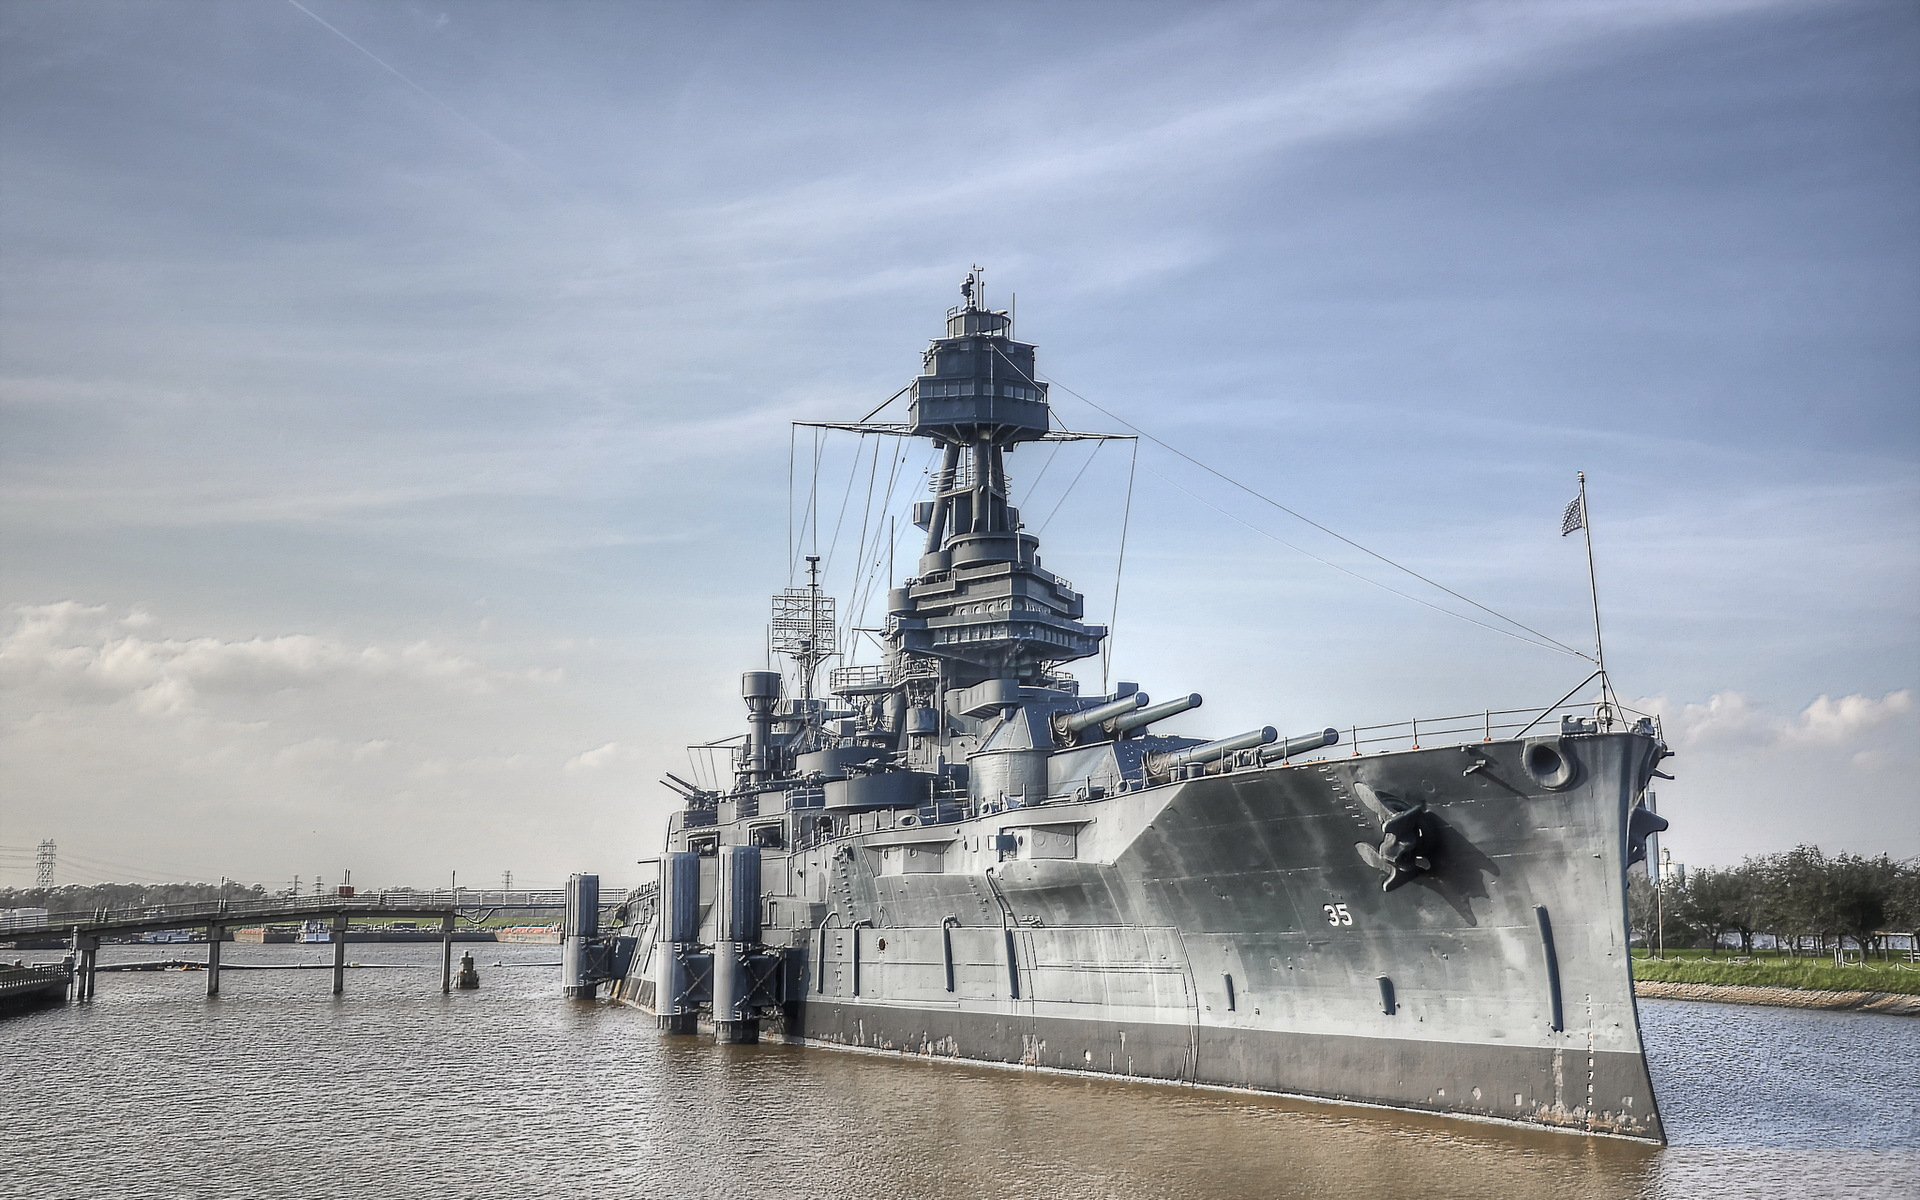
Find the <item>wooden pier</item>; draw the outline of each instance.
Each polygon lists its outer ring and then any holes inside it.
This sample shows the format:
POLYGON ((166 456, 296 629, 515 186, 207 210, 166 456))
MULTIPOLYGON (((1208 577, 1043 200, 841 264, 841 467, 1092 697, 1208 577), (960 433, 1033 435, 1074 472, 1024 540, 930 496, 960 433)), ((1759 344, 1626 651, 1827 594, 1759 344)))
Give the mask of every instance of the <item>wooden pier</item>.
POLYGON ((63 1003, 71 983, 65 967, 46 967, 19 965, 0 965, 0 1016, 34 1007, 63 1003))
MULTIPOLYGON (((437 919, 442 953, 442 992, 453 991, 453 945, 458 920, 483 921, 495 910, 565 909, 565 893, 558 890, 498 892, 460 890, 441 892, 384 892, 345 896, 284 897, 276 899, 56 913, 39 920, 13 920, 0 927, 0 944, 58 935, 70 946, 72 967, 71 994, 76 1001, 90 1000, 95 993, 99 949, 104 938, 167 931, 204 931, 208 948, 206 995, 220 995, 222 946, 231 928, 265 923, 326 922, 333 950, 332 991, 337 995, 345 993, 346 936, 353 920, 437 919)), ((63 996, 68 988, 66 974, 55 969, 63 996)))

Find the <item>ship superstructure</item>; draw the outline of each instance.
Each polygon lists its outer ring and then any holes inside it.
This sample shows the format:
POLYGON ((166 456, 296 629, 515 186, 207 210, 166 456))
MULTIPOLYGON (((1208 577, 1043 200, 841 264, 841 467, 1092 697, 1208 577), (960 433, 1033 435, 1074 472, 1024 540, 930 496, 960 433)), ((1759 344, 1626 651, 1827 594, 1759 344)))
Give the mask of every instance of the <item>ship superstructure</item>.
POLYGON ((1478 712, 1441 721, 1283 736, 1271 726, 1213 740, 1161 734, 1158 723, 1201 706, 1191 693, 1156 703, 1130 683, 1088 697, 1061 666, 1097 654, 1107 630, 1086 620, 1082 596, 1046 566, 1009 495, 1007 457, 1025 443, 1057 438, 1033 346, 1015 339, 1010 314, 984 307, 974 274, 909 388, 905 423, 847 427, 928 440, 940 450, 929 498, 914 506, 924 553, 887 597, 882 662, 816 674, 838 651, 835 615, 810 560, 808 583, 776 596, 771 642, 796 668, 743 674, 746 729, 722 788, 668 778, 686 803, 670 822, 658 883, 628 898, 624 931, 634 944, 615 993, 682 1033, 709 1017, 720 1038, 751 1042, 765 1026, 791 1040, 1328 1098, 1659 1140, 1661 1131, 1640 1042, 1628 963, 1624 874, 1657 820, 1639 802, 1665 750, 1656 723, 1604 704, 1575 711, 1478 712))

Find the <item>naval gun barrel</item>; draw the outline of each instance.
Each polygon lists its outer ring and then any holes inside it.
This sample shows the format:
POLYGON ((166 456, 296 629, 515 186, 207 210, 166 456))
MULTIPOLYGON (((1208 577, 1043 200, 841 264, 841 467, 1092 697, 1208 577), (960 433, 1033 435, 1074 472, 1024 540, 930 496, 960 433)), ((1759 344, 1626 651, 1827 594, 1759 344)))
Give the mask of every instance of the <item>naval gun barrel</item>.
POLYGON ((1068 714, 1055 716, 1055 729, 1064 740, 1071 740, 1084 731, 1096 728, 1112 720, 1135 712, 1147 702, 1148 696, 1144 693, 1137 693, 1094 707, 1068 714))
POLYGON ((1231 737, 1205 743, 1181 750, 1150 756, 1148 763, 1149 770, 1157 773, 1175 771, 1185 766, 1209 763, 1222 759, 1236 752, 1274 742, 1279 736, 1275 728, 1269 726, 1231 737))
POLYGON ((1259 757, 1263 762, 1287 758, 1337 744, 1340 736, 1338 730, 1330 727, 1318 733, 1290 737, 1267 746, 1261 750, 1259 757))
POLYGON ((1143 708, 1114 718, 1105 727, 1113 736, 1118 737, 1130 731, 1199 707, 1203 703, 1200 694, 1191 694, 1184 697, 1143 708))

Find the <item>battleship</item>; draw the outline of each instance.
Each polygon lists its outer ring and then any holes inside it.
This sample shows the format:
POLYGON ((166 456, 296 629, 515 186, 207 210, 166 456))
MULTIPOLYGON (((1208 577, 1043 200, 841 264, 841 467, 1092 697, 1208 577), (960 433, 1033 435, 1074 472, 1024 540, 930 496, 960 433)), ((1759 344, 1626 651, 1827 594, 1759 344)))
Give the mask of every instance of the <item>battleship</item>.
POLYGON ((1011 314, 986 306, 974 273, 907 389, 907 421, 831 426, 932 442, 938 455, 928 497, 912 508, 925 550, 886 595, 881 661, 819 671, 841 654, 838 615, 810 560, 808 581, 776 595, 769 642, 791 665, 742 674, 745 730, 728 743, 726 775, 702 785, 668 774, 685 805, 670 818, 656 880, 628 895, 603 933, 595 876, 576 876, 565 951, 567 993, 592 996, 602 984, 671 1033, 788 1042, 1269 1093, 1663 1142, 1631 985, 1626 874, 1663 822, 1644 802, 1666 749, 1657 719, 1620 709, 1600 674, 1600 699, 1437 719, 1284 733, 1270 726, 1213 739, 1168 734, 1161 723, 1202 707, 1197 693, 1154 702, 1133 683, 1088 696, 1065 666, 1098 654, 1109 630, 1087 621, 1082 594, 1048 569, 1010 496, 1007 457, 1028 444, 1079 437, 1055 426, 1032 344, 1017 341, 1011 314))

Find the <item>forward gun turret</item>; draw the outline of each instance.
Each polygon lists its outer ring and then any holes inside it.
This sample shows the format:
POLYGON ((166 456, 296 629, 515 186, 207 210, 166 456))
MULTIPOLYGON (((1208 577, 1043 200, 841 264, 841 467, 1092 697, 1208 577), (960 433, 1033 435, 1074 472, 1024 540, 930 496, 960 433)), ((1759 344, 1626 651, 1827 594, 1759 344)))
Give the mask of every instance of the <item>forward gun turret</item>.
POLYGON ((1150 774, 1166 774, 1193 765, 1201 765, 1217 761, 1239 751, 1272 743, 1278 736, 1277 730, 1270 726, 1231 737, 1204 743, 1181 750, 1148 756, 1146 765, 1150 774))
POLYGON ((1116 736, 1102 728, 1118 718, 1133 714, 1150 699, 1145 693, 1137 693, 1091 708, 1072 713, 1056 715, 1053 720, 1056 735, 1064 745, 1072 745, 1078 741, 1081 734, 1090 731, 1104 731, 1109 736, 1116 736))
POLYGON ((1200 707, 1203 701, 1199 694, 1191 694, 1184 697, 1151 706, 1114 718, 1103 727, 1116 739, 1131 731, 1200 707))

